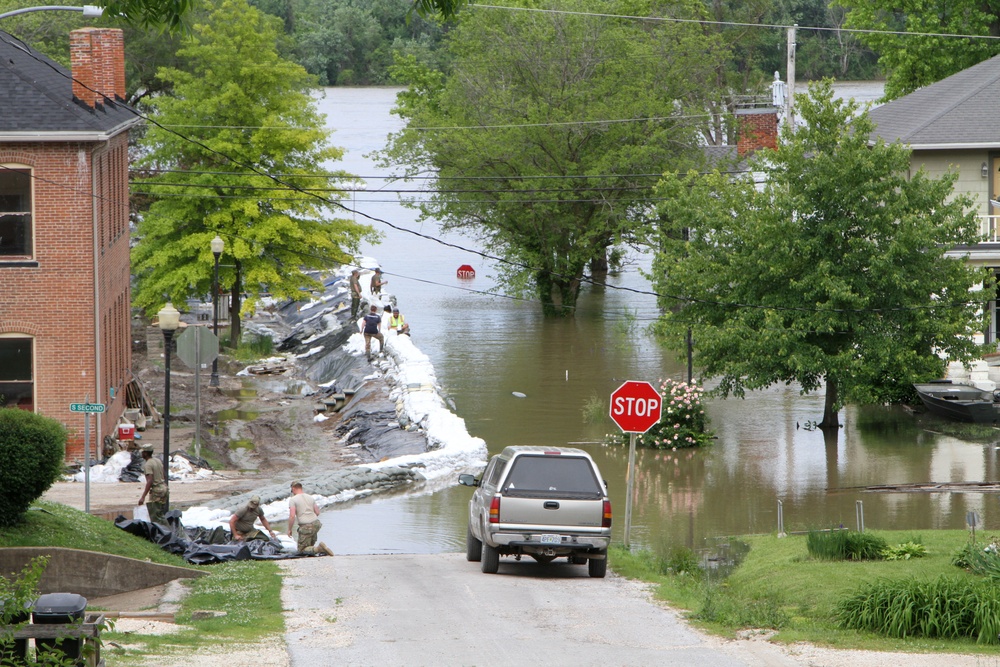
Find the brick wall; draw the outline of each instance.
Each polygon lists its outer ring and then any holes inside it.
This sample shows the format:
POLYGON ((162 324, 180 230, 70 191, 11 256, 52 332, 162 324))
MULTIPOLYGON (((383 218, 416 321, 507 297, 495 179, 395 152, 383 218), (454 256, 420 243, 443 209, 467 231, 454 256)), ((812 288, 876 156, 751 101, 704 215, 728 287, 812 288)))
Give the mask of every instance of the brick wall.
POLYGON ((0 144, 0 165, 28 167, 32 170, 33 229, 35 266, 5 266, 0 260, 0 333, 23 334, 34 338, 34 372, 35 410, 65 424, 70 431, 67 452, 67 461, 83 460, 84 414, 69 412, 69 404, 88 400, 108 404, 108 412, 91 420, 91 452, 99 453, 102 436, 112 433, 124 408, 124 385, 131 367, 127 158, 127 134, 123 133, 105 144, 65 143, 34 143, 0 144), (111 398, 109 388, 115 388, 115 399, 111 398), (96 168, 103 160, 105 168, 96 168))

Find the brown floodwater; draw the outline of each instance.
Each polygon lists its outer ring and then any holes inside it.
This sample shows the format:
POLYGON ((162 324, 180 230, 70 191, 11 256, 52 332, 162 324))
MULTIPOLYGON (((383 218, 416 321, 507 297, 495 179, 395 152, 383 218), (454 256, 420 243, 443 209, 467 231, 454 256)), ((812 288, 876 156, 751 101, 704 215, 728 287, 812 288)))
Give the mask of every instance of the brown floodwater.
MULTIPOLYGON (((443 235, 433 222, 418 222, 415 212, 398 206, 385 171, 363 156, 382 145, 386 133, 399 128, 399 118, 388 115, 395 89, 328 89, 320 105, 336 132, 333 142, 349 151, 335 166, 365 177, 367 186, 343 202, 387 236, 382 244, 363 250, 379 261, 413 333, 413 342, 432 359, 440 385, 471 434, 484 438, 492 454, 511 444, 578 445, 596 458, 608 483, 614 507, 617 541, 623 536, 627 450, 603 445, 604 437, 616 427, 606 418, 587 422, 584 409, 601 402, 606 413, 609 394, 625 380, 684 379, 687 367, 677 353, 653 340, 646 331, 658 312, 643 270, 649 259, 636 255, 606 287, 585 287, 575 319, 542 319, 537 303, 491 294, 495 270, 492 260, 369 220, 366 215, 473 250, 481 247, 476 241, 454 234, 443 235), (472 264, 478 275, 473 281, 457 279, 460 264, 472 264)), ((631 542, 661 551, 680 545, 701 548, 710 538, 736 534, 777 532, 780 507, 786 532, 836 526, 857 527, 860 514, 867 528, 903 529, 962 528, 970 510, 979 513, 981 531, 1000 529, 1000 508, 993 493, 875 493, 864 490, 871 485, 994 481, 997 477, 1000 435, 985 442, 965 441, 940 433, 940 424, 896 408, 846 409, 840 415, 845 426, 830 435, 810 427, 822 417, 823 394, 802 396, 796 387, 779 386, 738 399, 709 398, 705 406, 717 439, 708 447, 697 450, 638 451, 631 542)), ((448 487, 430 493, 357 502, 326 517, 323 537, 339 553, 455 551, 464 548, 467 487, 448 487)), ((672 341, 668 347, 683 349, 683 341, 672 341)))

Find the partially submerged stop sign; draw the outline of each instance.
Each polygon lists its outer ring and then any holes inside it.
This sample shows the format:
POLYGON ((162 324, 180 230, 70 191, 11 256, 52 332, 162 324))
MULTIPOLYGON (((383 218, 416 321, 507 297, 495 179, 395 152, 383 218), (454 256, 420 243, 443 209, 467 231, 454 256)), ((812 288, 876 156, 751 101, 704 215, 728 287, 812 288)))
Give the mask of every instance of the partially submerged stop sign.
POLYGON ((627 381, 611 394, 610 409, 610 416, 623 432, 645 433, 661 419, 662 400, 658 392, 650 383, 643 381, 627 381))

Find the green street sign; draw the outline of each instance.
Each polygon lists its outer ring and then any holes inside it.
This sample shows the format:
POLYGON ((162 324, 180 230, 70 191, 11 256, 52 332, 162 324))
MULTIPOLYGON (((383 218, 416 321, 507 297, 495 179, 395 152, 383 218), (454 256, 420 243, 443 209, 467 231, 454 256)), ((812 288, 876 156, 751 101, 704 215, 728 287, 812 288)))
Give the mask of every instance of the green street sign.
POLYGON ((90 413, 103 413, 107 410, 105 404, 97 403, 73 403, 69 406, 71 412, 90 413))

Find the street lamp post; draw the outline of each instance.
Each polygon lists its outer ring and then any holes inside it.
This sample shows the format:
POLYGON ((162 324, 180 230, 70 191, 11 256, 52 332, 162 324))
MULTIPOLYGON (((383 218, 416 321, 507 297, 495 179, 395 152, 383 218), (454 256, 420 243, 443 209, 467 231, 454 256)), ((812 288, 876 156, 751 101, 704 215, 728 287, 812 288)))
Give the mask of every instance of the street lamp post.
POLYGON ((38 6, 18 9, 2 13, 0 13, 0 19, 6 18, 27 13, 43 11, 69 11, 82 12, 84 17, 97 17, 103 15, 103 8, 98 6, 90 5, 81 6, 38 6))
MULTIPOLYGON (((224 249, 224 241, 220 236, 216 235, 210 242, 211 250, 214 257, 214 271, 212 303, 213 309, 213 332, 218 339, 218 302, 219 280, 219 263, 220 257, 224 249)), ((218 366, 218 357, 213 359, 210 386, 215 387, 219 387, 218 366)))
MULTIPOLYGON (((164 409, 163 458, 164 475, 165 481, 169 479, 169 469, 170 447, 169 440, 170 418, 170 398, 171 358, 172 338, 180 322, 180 314, 170 301, 158 312, 159 326, 163 332, 165 345, 165 386, 164 409)), ((164 501, 165 511, 169 511, 169 481, 167 487, 167 495, 164 501)))

